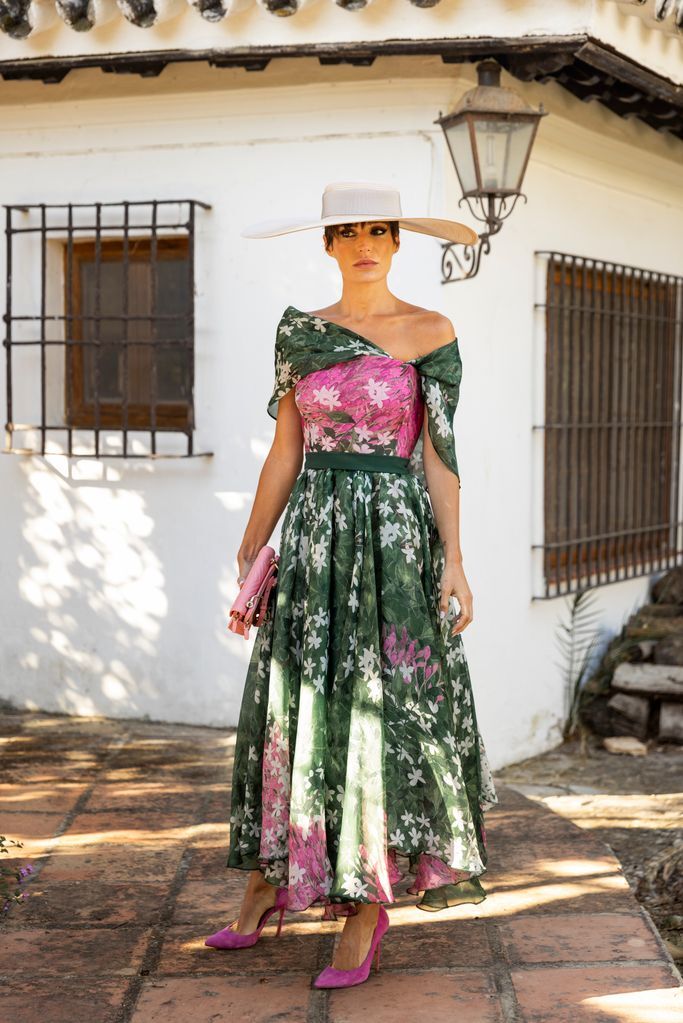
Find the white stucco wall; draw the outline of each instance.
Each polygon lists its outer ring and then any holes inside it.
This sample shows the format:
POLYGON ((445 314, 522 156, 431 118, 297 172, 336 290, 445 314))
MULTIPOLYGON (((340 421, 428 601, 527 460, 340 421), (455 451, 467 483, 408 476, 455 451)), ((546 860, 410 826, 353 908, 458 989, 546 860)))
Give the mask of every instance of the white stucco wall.
MULTIPOLYGON (((78 91, 80 73, 69 77, 70 89, 39 103, 34 86, 26 85, 31 103, 4 103, 0 128, 2 200, 7 203, 195 197, 214 206, 198 217, 196 255, 196 448, 215 452, 212 458, 154 462, 90 461, 5 455, 0 458, 0 618, 0 696, 22 707, 217 725, 235 725, 251 646, 225 630, 226 612, 237 589, 235 559, 274 426, 264 407, 272 389, 274 329, 286 304, 309 310, 333 301, 341 290, 336 264, 324 254, 317 231, 264 241, 240 238, 243 223, 300 209, 317 212, 323 185, 330 180, 370 179, 399 185, 405 213, 459 216, 457 185, 434 118, 475 81, 474 68, 452 70, 422 58, 382 63, 382 67, 308 72, 300 61, 288 86, 284 67, 246 81, 238 72, 168 70, 162 80, 140 81, 123 97, 104 75, 91 90, 78 91)), ((439 241, 405 232, 388 282, 396 295, 450 315, 460 340, 464 372, 456 423, 461 471, 461 532, 465 568, 474 596, 475 620, 463 636, 475 690, 479 721, 494 769, 557 744, 563 704, 555 631, 565 600, 532 601, 537 570, 530 544, 540 541, 542 480, 536 469, 542 401, 534 250, 551 248, 668 271, 681 270, 675 240, 683 235, 683 196, 679 182, 681 146, 644 126, 575 100, 554 85, 527 87, 508 82, 547 109, 524 184, 529 204, 519 203, 473 282, 441 286, 439 241)), ((600 592, 606 637, 647 594, 647 578, 606 586, 600 592)))

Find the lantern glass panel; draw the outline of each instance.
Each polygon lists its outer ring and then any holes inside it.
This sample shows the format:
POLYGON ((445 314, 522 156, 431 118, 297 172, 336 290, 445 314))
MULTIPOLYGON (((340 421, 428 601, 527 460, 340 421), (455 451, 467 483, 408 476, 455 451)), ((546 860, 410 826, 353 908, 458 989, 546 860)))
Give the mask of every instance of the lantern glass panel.
POLYGON ((529 121, 487 119, 474 120, 474 127, 481 179, 481 190, 488 192, 518 192, 521 187, 521 180, 527 156, 532 140, 535 122, 529 121))
POLYGON ((468 119, 464 119, 458 123, 448 126, 445 131, 446 138, 461 186, 463 193, 466 194, 477 190, 478 186, 475 166, 470 138, 469 123, 468 119))

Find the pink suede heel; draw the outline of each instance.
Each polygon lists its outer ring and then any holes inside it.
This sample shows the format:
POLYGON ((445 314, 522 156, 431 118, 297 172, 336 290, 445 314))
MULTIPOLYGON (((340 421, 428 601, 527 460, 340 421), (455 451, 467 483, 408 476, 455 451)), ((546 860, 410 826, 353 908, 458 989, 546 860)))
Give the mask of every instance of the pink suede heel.
POLYGON ((288 890, 284 887, 278 887, 276 895, 275 904, 264 911, 259 920, 256 930, 245 934, 239 933, 231 929, 230 925, 206 938, 204 944, 208 946, 220 949, 233 949, 253 946, 258 941, 264 926, 272 914, 279 911, 280 916, 275 937, 280 935, 283 918, 288 898, 288 890))
POLYGON ((373 957, 376 951, 376 972, 379 972, 381 941, 389 926, 389 916, 383 905, 380 904, 378 919, 373 935, 369 950, 363 962, 356 968, 349 970, 341 970, 328 965, 314 980, 312 986, 316 988, 336 988, 354 986, 367 980, 370 972, 373 957))

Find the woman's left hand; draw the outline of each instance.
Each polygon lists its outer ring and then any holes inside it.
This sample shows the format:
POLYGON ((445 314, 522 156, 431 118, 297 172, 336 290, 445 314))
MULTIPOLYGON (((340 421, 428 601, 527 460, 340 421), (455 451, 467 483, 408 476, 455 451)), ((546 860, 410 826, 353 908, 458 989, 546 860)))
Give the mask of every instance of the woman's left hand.
POLYGON ((456 623, 451 630, 451 636, 460 633, 473 621, 473 595, 467 582, 461 561, 454 563, 447 563, 441 576, 440 610, 442 616, 447 615, 449 608, 449 598, 452 594, 457 598, 460 609, 455 619, 456 623))

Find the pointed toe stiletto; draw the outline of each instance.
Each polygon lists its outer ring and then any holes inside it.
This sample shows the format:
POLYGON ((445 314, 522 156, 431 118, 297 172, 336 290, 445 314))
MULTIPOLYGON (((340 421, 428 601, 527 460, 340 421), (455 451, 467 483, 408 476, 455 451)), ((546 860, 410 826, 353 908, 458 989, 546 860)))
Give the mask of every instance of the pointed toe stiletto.
POLYGON ((266 909, 259 919, 257 927, 254 931, 244 934, 232 930, 230 925, 206 938, 204 944, 211 947, 222 949, 233 949, 253 946, 259 939, 263 928, 272 914, 279 911, 280 916, 275 937, 280 935, 283 918, 288 898, 287 887, 278 887, 274 905, 266 909))
POLYGON ((376 951, 376 971, 379 971, 381 941, 389 926, 389 916, 383 905, 380 904, 378 919, 367 955, 363 961, 358 967, 348 970, 343 970, 330 966, 326 967, 315 979, 312 986, 316 988, 337 988, 354 986, 367 980, 370 972, 373 957, 376 951))

